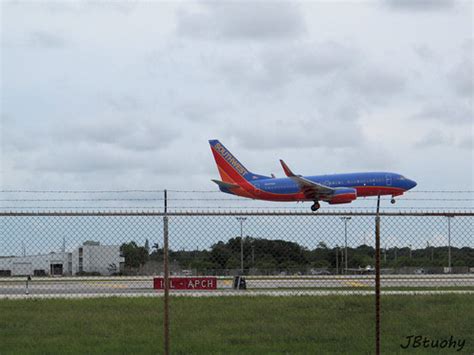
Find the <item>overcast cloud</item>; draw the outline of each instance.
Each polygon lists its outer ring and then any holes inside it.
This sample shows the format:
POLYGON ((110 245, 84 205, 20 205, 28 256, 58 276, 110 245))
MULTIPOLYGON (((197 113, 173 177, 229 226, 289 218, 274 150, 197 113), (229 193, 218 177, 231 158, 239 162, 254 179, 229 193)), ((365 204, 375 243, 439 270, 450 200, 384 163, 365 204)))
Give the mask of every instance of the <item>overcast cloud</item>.
POLYGON ((118 2, 90 1, 64 3, 3 1, 1 5, 1 185, 3 189, 128 189, 215 189, 210 179, 218 176, 207 142, 210 138, 218 138, 253 172, 281 174, 277 159, 284 158, 294 170, 304 175, 363 170, 397 171, 417 180, 421 190, 440 189, 473 190, 473 64, 472 1, 398 1, 386 0, 381 2, 180 2, 170 3, 135 1, 118 2))

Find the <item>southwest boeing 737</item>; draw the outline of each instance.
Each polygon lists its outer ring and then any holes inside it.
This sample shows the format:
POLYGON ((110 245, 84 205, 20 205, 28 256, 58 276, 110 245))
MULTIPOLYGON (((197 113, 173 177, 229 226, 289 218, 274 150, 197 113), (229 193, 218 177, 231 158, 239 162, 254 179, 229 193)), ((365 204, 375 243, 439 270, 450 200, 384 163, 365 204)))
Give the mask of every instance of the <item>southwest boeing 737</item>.
POLYGON ((395 203, 394 197, 399 196, 416 186, 416 182, 396 173, 384 172, 370 172, 308 176, 295 175, 282 159, 280 161, 287 178, 278 178, 256 174, 249 171, 217 140, 210 140, 209 142, 222 180, 213 180, 222 192, 253 199, 273 201, 314 201, 311 210, 316 212, 320 207, 320 201, 324 201, 330 204, 337 204, 350 203, 358 197, 385 195, 392 195, 391 203, 395 203))

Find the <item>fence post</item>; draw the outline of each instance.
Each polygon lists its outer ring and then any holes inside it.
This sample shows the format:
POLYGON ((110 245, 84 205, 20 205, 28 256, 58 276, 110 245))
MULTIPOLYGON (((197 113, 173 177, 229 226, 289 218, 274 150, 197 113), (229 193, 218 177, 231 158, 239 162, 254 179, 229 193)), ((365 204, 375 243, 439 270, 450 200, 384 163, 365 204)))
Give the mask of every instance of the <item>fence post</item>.
POLYGON ((164 354, 169 355, 170 346, 169 331, 169 266, 168 243, 168 227, 167 204, 167 191, 165 188, 164 193, 164 206, 163 229, 163 254, 164 286, 164 350, 164 354))
POLYGON ((375 222, 375 284, 375 301, 376 335, 376 355, 380 355, 380 217, 379 213, 380 203, 380 194, 377 200, 377 206, 375 222))

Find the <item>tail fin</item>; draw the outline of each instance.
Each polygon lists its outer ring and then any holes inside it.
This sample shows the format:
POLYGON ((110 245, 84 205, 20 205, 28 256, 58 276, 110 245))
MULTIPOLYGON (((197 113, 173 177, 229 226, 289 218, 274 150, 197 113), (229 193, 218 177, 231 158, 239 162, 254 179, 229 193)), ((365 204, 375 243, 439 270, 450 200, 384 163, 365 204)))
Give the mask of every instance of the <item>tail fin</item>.
POLYGON ((237 184, 241 183, 245 181, 250 182, 261 179, 270 179, 271 177, 256 174, 252 173, 245 168, 218 140, 208 140, 219 171, 222 181, 228 183, 233 184, 237 184))

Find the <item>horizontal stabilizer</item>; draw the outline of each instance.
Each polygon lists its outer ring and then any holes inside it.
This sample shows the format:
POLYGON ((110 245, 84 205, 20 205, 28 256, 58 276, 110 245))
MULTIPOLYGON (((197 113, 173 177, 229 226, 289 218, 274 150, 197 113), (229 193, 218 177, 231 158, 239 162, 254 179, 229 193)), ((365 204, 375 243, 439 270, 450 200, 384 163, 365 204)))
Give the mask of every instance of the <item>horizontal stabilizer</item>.
POLYGON ((226 182, 225 182, 218 180, 212 179, 213 182, 217 184, 220 188, 229 189, 234 188, 238 188, 239 186, 239 185, 226 182))

